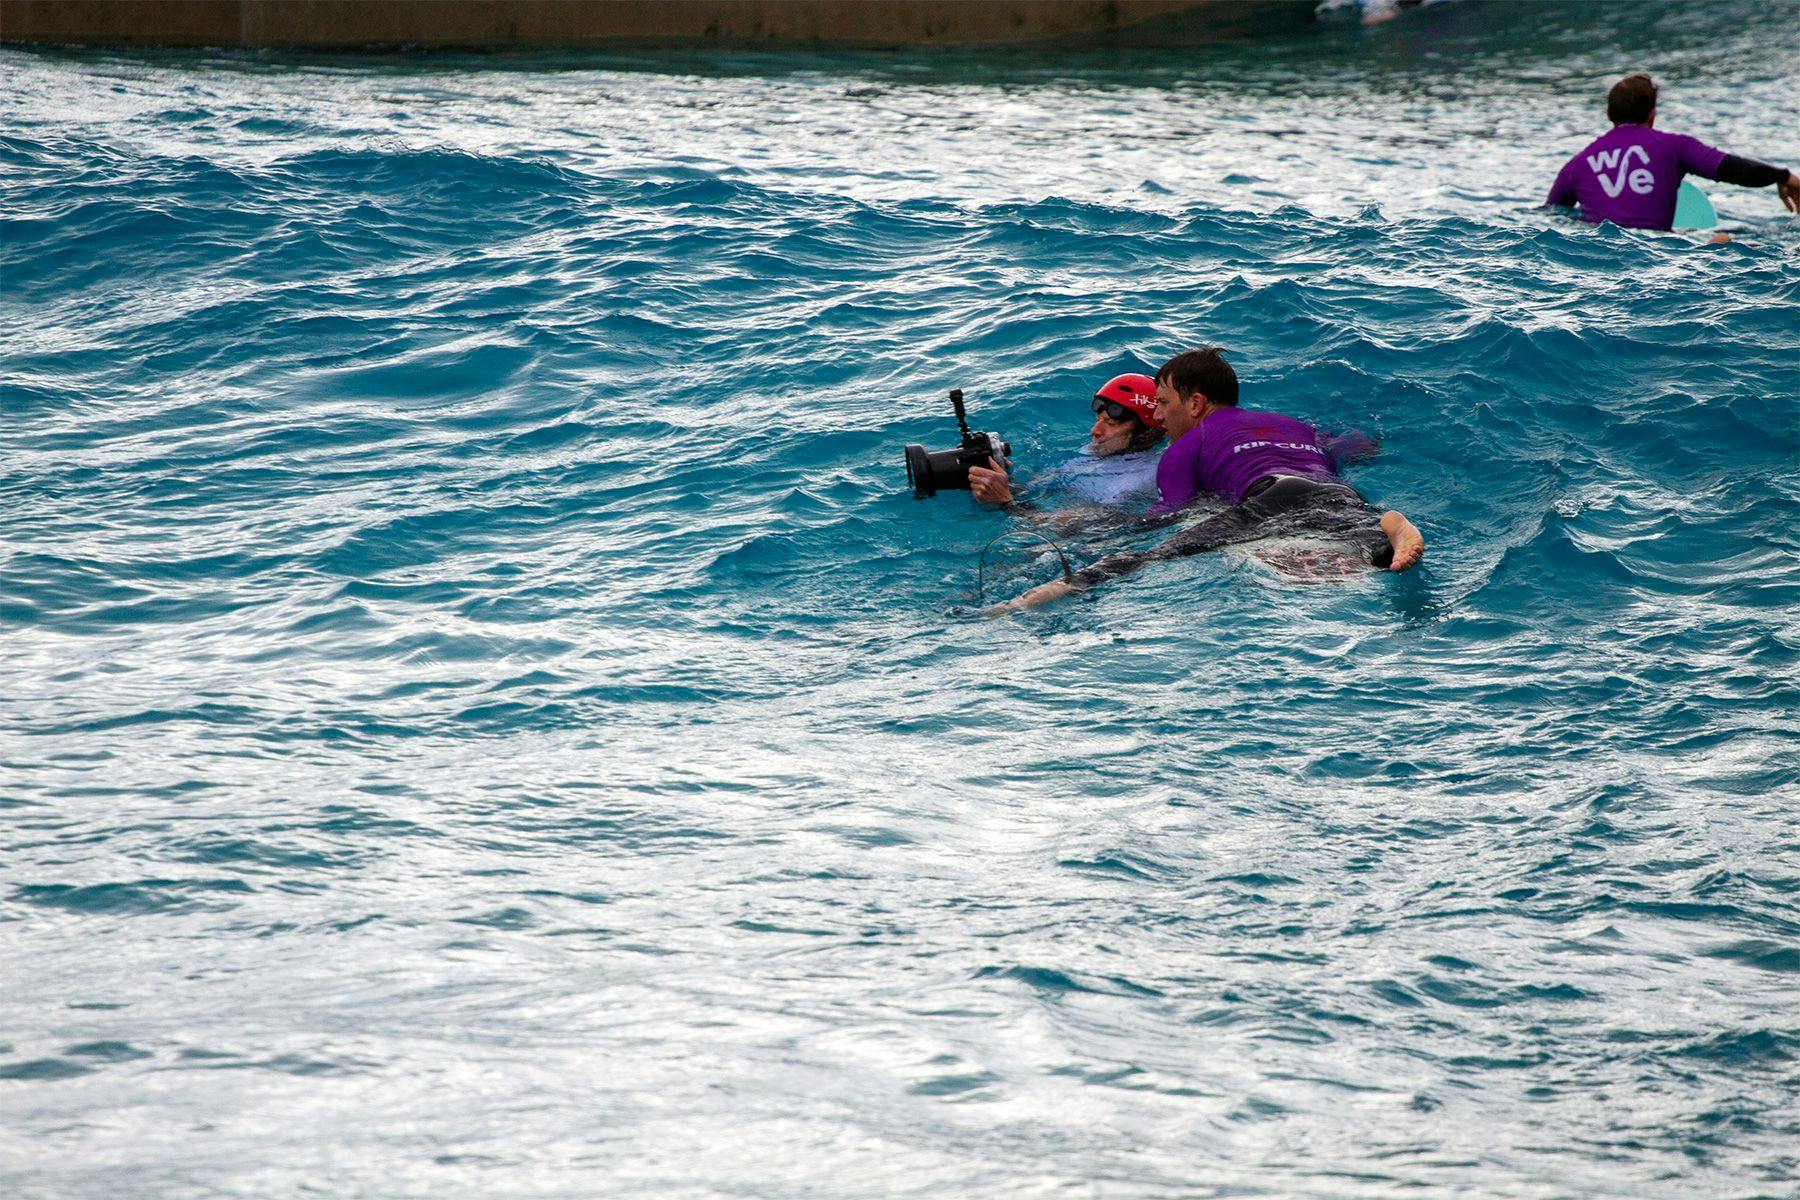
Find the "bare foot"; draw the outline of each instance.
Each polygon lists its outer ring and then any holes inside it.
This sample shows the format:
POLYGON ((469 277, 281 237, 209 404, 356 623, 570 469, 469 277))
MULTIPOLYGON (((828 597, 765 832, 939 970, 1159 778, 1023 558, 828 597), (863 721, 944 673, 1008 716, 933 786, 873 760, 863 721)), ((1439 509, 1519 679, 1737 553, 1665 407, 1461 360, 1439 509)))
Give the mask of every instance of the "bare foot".
POLYGON ((1389 540, 1393 550, 1393 557, 1388 569, 1398 572, 1408 570, 1417 563, 1424 554, 1425 543, 1418 529, 1398 511, 1388 511, 1381 518, 1380 527, 1389 540))

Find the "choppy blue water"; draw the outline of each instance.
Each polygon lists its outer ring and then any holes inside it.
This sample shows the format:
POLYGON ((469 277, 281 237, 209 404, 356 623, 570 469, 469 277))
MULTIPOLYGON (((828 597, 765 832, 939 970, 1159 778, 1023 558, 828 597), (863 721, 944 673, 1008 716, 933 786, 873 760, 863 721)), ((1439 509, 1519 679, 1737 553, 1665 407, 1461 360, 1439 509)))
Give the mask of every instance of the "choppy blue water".
MULTIPOLYGON (((1797 507, 1800 473, 1800 229, 1769 193, 1710 188, 1735 245, 1582 227, 1531 211, 1558 164, 1597 130, 1603 87, 1634 66, 1663 77, 1662 123, 1747 155, 1798 163, 1792 7, 1441 6, 1374 30, 1338 25, 1244 47, 1099 53, 358 57, 0 51, 0 516, 0 1177, 9 1196, 1793 1196, 1800 1175, 1797 507), (1206 339, 1233 350, 1250 402, 1383 439, 1354 482, 1419 522, 1431 546, 1418 572, 1306 587, 1238 551, 1169 563, 1021 620, 973 617, 976 552, 1009 523, 954 493, 917 503, 903 489, 902 444, 950 445, 949 386, 1037 472, 1079 450, 1095 383, 1206 339)), ((1011 585, 1049 577, 1047 562, 1016 547, 999 566, 1011 585)))

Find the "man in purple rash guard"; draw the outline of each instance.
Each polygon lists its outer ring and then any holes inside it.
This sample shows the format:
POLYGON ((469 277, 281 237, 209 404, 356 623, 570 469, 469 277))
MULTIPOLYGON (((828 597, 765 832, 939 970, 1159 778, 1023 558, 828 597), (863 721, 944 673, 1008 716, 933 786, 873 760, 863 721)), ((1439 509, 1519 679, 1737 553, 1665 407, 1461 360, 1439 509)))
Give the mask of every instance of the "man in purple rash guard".
POLYGON ((1156 374, 1157 415, 1172 440, 1158 465, 1157 482, 1162 498, 1152 516, 1160 524, 1204 493, 1215 495, 1228 502, 1228 508, 1192 525, 1149 551, 1112 554, 1066 580, 1045 584, 989 611, 991 615, 1044 603, 1153 562, 1282 534, 1321 534, 1358 543, 1368 551, 1370 564, 1400 572, 1418 563, 1425 545, 1416 527, 1399 512, 1379 513, 1338 476, 1335 462, 1316 429, 1291 417, 1239 409, 1236 373, 1216 347, 1202 347, 1172 357, 1156 374))
POLYGON ((1581 217, 1590 222, 1609 221, 1622 227, 1670 230, 1682 177, 1688 174, 1745 187, 1776 185, 1782 202, 1791 211, 1800 212, 1800 177, 1786 169, 1728 154, 1690 137, 1654 130, 1658 87, 1647 74, 1631 74, 1614 85, 1608 95, 1607 113, 1614 127, 1568 161, 1558 174, 1545 203, 1554 206, 1579 206, 1581 217))

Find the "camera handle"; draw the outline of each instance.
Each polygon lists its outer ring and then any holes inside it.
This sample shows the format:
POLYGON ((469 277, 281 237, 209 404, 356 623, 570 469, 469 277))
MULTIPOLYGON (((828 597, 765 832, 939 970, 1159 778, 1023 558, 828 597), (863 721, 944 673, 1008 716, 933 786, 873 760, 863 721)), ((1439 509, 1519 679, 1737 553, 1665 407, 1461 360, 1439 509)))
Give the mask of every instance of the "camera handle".
POLYGON ((1061 564, 1065 582, 1073 582, 1073 573, 1065 553, 1057 543, 1038 530, 1015 528, 1002 533, 992 539, 983 547, 978 560, 978 597, 981 603, 986 604, 985 589, 985 566, 988 553, 993 545, 1006 538, 1021 535, 1033 537, 1050 546, 1056 552, 1061 564))
POLYGON ((962 389, 950 389, 949 395, 961 433, 966 442, 972 435, 967 423, 964 402, 964 395, 962 389))

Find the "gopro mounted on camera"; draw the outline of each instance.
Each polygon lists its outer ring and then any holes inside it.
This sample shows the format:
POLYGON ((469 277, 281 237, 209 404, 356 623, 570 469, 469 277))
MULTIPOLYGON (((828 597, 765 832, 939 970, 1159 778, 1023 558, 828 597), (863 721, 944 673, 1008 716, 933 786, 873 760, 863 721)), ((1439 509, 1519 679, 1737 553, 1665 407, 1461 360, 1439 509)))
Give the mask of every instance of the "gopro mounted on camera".
POLYGON ((986 467, 991 456, 1004 467, 1011 448, 997 433, 972 431, 967 423, 962 389, 952 389, 949 393, 961 435, 961 445, 954 449, 928 453, 922 445, 912 444, 905 446, 905 462, 908 478, 916 498, 927 498, 942 489, 970 490, 969 467, 986 467))

